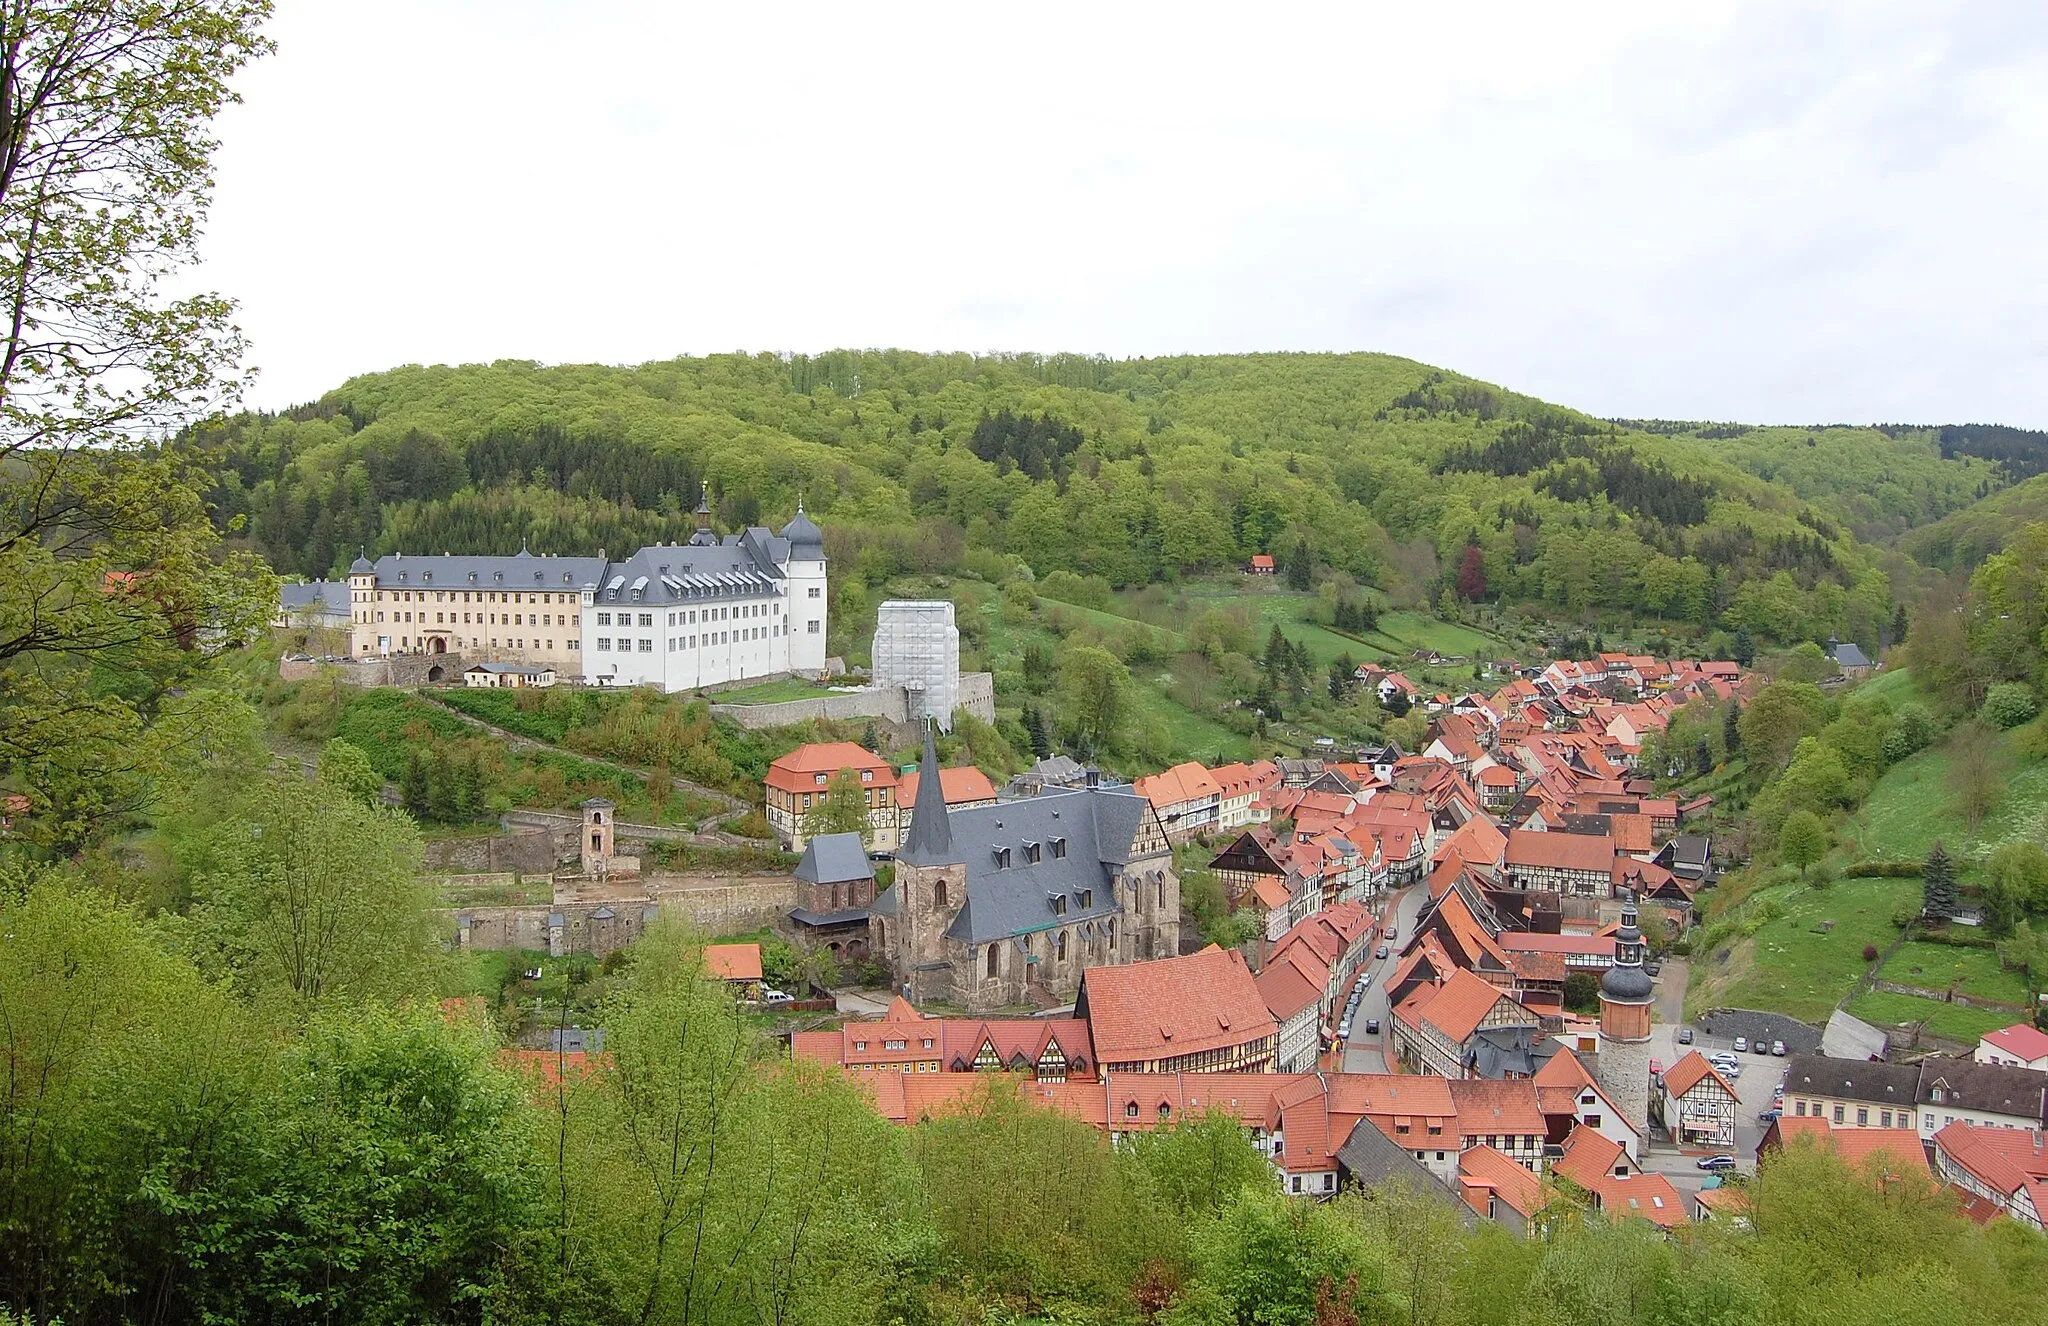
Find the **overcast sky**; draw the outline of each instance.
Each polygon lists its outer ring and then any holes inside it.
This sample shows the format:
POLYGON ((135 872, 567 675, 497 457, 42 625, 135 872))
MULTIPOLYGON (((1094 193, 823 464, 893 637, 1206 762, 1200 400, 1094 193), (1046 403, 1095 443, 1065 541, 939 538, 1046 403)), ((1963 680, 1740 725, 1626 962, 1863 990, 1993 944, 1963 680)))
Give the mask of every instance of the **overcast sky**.
POLYGON ((205 278, 240 301, 266 407, 313 399, 351 375, 409 362, 644 360, 727 350, 818 350, 840 346, 1146 353, 1366 349, 1414 357, 1602 415, 1762 421, 1994 421, 2048 428, 2048 7, 2041 4, 1476 5, 803 5, 464 0, 277 0, 276 53, 239 80, 246 103, 225 115, 205 278))

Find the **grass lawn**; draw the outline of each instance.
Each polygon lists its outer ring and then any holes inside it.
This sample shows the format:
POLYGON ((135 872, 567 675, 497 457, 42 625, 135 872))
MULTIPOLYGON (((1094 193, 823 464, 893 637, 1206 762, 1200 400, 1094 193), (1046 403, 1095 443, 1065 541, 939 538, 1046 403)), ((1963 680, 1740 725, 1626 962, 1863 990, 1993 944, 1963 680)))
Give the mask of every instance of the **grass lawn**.
POLYGON ((1480 631, 1414 611, 1385 612, 1378 620, 1377 631, 1367 638, 1375 641, 1384 638, 1394 643, 1405 654, 1417 649, 1432 649, 1447 655, 1460 656, 1475 660, 1497 652, 1502 648, 1502 642, 1480 631))
POLYGON ((1743 962, 1740 950, 1749 950, 1747 969, 1733 973, 1732 980, 1711 997, 1713 1003, 1736 1007, 1775 1010, 1806 1021, 1822 1023, 1867 968, 1861 953, 1867 944, 1884 951, 1898 937, 1890 918, 1901 904, 1918 899, 1921 885, 1916 879, 1843 879, 1821 890, 1794 887, 1761 895, 1776 898, 1784 913, 1762 927, 1751 942, 1739 944, 1736 962, 1743 962), (1818 927, 1830 920, 1834 924, 1823 934, 1818 927))
POLYGON ((2048 761, 2029 760, 2017 753, 2011 733, 2000 733, 1995 739, 2012 770, 2001 800, 1973 833, 1956 809, 1948 780, 1950 753, 1941 747, 1921 752, 1886 771, 1862 806, 1851 816, 1845 839, 1854 838, 1857 851, 1867 858, 1919 859, 1940 839, 1954 856, 1974 863, 2007 841, 2048 841, 2048 761))
POLYGON ((1918 689, 1910 670, 1902 667, 1888 670, 1856 686, 1852 693, 1859 700, 1882 698, 1890 700, 1895 706, 1909 701, 1924 702, 1925 698, 1918 689))
POLYGON ((1956 989, 1960 993, 2025 1005, 2028 994, 2017 973, 2004 969, 1994 950, 1915 941, 1903 945, 1881 970, 1881 976, 1888 981, 1936 990, 1956 989))
POLYGON ((1227 760, 1249 759, 1251 751, 1250 739, 1170 698, 1173 678, 1170 670, 1149 668, 1135 669, 1132 691, 1133 725, 1148 733, 1164 732, 1172 751, 1208 764, 1221 755, 1227 760))
POLYGON ((713 704, 767 704, 813 698, 831 694, 830 690, 799 678, 784 678, 752 686, 712 692, 707 697, 713 704))
POLYGON ((1187 648, 1185 637, 1178 633, 1111 612, 1089 608, 1041 596, 1046 611, 1057 611, 1076 621, 1092 625, 1106 632, 1118 634, 1135 629, 1151 632, 1162 641, 1167 649, 1177 651, 1187 648))
POLYGON ((1878 1026, 1893 1026, 1906 1023, 1924 1022, 1928 1033, 1961 1043, 1972 1043, 1983 1034, 2012 1024, 2015 1019, 2012 1014, 1885 992, 1873 992, 1858 997, 1850 1003, 1848 1011, 1854 1016, 1878 1026))
POLYGON ((509 975, 516 954, 497 951, 469 950, 448 954, 437 974, 438 994, 444 998, 475 996, 495 1002, 509 975))

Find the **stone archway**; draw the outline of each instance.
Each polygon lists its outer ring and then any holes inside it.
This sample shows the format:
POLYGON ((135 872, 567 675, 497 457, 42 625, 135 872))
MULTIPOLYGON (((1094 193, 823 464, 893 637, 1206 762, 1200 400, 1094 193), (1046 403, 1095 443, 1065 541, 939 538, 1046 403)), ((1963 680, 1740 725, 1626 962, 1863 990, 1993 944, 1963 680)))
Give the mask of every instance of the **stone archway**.
POLYGON ((444 681, 446 676, 446 669, 440 665, 432 665, 427 671, 426 678, 429 683, 438 683, 444 681))
POLYGON ((447 640, 440 636, 431 636, 429 640, 429 652, 435 655, 441 655, 447 653, 447 640))

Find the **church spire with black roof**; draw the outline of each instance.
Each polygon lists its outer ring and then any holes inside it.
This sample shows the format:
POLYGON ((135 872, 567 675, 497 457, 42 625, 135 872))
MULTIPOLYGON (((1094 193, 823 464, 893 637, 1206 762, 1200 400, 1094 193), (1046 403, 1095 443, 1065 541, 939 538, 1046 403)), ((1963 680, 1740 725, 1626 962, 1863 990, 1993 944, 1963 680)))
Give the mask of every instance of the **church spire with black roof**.
POLYGON ((954 849, 932 724, 927 719, 923 754, 919 768, 919 782, 910 829, 898 852, 898 860, 911 865, 931 865, 954 864, 960 860, 954 849))

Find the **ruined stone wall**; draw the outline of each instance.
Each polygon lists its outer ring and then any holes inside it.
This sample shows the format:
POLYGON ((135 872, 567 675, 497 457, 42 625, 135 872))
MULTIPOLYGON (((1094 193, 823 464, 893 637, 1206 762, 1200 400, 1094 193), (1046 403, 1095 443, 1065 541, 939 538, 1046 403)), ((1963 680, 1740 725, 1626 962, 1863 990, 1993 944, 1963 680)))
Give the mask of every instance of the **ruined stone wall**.
MULTIPOLYGON (((429 840, 425 845, 425 869, 432 873, 452 875, 474 875, 516 872, 523 874, 550 874, 564 856, 556 832, 537 827, 500 834, 429 840)), ((574 855, 575 834, 572 829, 569 835, 569 855, 574 855)))

